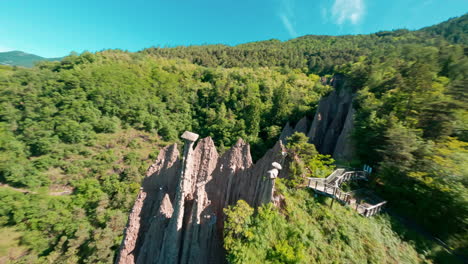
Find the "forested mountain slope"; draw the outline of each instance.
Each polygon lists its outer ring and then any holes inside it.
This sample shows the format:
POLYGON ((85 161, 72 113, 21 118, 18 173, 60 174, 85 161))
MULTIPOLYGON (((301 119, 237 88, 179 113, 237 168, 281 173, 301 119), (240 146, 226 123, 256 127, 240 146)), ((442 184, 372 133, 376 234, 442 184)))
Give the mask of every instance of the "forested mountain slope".
POLYGON ((282 181, 277 181, 277 187, 284 197, 286 202, 280 211, 271 204, 267 204, 260 207, 257 214, 245 202, 241 201, 226 211, 228 218, 225 242, 230 263, 421 263, 428 260, 416 252, 413 247, 399 238, 392 230, 393 224, 387 215, 380 215, 371 219, 364 218, 358 215, 352 210, 335 203, 332 208, 323 197, 316 199, 311 199, 312 194, 302 189, 298 190, 288 189, 282 181))
MULTIPOLYGON (((20 244, 19 253, 11 258, 18 263, 50 262, 63 263, 112 263, 121 240, 129 209, 132 204, 150 160, 156 158, 159 148, 175 141, 184 130, 196 131, 201 137, 211 136, 221 152, 242 137, 252 145, 254 160, 274 144, 287 121, 294 123, 304 116, 312 117, 320 98, 330 92, 331 87, 321 81, 321 76, 343 75, 346 79, 346 87, 356 93, 354 142, 358 151, 351 165, 369 164, 375 168, 374 186, 396 211, 411 218, 461 253, 467 252, 468 216, 468 145, 467 78, 468 74, 467 41, 467 15, 417 31, 401 30, 354 36, 306 36, 285 42, 273 40, 230 47, 219 45, 149 49, 135 53, 113 50, 69 56, 58 62, 42 62, 30 69, 0 66, 0 182, 34 191, 27 194, 0 186, 0 224, 3 229, 16 231, 20 239, 1 244, 20 244), (58 190, 73 187, 72 195, 50 196, 48 190, 58 190)), ((383 236, 388 240, 403 239, 416 246, 401 245, 412 261, 421 261, 425 258, 443 263, 444 252, 433 248, 429 242, 413 241, 407 232, 395 229, 403 236, 397 239, 394 234, 383 236)), ((381 224, 389 231, 387 220, 380 220, 375 224, 368 223, 356 229, 360 238, 355 247, 367 247, 368 231, 381 224)), ((314 215, 314 221, 321 221, 335 212, 327 211, 322 215, 314 215)), ((284 251, 295 241, 277 234, 284 241, 284 251)), ((0 260, 4 260, 12 248, 0 249, 0 260)), ((304 211, 320 210, 320 205, 309 205, 304 211)), ((318 225, 314 232, 327 232, 326 226, 318 225)), ((341 209, 336 212, 336 220, 348 213, 341 209)), ((325 239, 313 243, 325 243, 330 250, 332 241, 325 239)), ((306 196, 301 191, 291 202, 306 196)), ((389 255, 398 258, 400 254, 392 250, 389 255)), ((386 251, 380 251, 376 258, 383 258, 386 251)), ((297 263, 287 259, 279 263, 297 263)), ((306 199, 316 202, 311 194, 306 199)))
POLYGON ((0 52, 0 65, 19 66, 26 67, 30 67, 34 66, 35 63, 41 61, 60 61, 61 58, 43 58, 43 57, 32 54, 27 53, 20 51, 10 51, 6 52, 0 52))
POLYGON ((468 14, 434 26, 415 31, 404 30, 384 31, 366 35, 326 36, 309 35, 297 38, 284 42, 275 39, 238 45, 233 47, 222 45, 195 46, 166 48, 152 48, 141 51, 142 53, 169 58, 185 58, 195 64, 211 67, 221 66, 226 67, 270 67, 275 66, 295 68, 319 74, 329 74, 334 72, 335 67, 350 62, 357 62, 361 56, 379 57, 399 54, 404 47, 417 45, 422 47, 433 46, 443 46, 453 44, 468 45, 466 34, 468 30, 468 14))

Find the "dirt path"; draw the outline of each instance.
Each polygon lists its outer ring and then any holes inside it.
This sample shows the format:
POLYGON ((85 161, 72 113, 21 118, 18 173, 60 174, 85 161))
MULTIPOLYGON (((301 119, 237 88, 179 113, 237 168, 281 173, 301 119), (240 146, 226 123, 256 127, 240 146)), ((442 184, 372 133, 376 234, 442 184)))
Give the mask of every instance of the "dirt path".
POLYGON ((7 184, 0 183, 0 187, 2 187, 10 189, 18 192, 25 193, 32 193, 34 194, 37 193, 26 189, 18 188, 13 187, 7 184))
MULTIPOLYGON (((64 187, 65 190, 53 191, 49 190, 48 195, 55 196, 70 195, 73 193, 73 189, 69 187, 64 187)), ((18 192, 25 193, 37 194, 37 192, 22 188, 19 188, 13 187, 7 184, 0 183, 0 187, 7 188, 18 192)))

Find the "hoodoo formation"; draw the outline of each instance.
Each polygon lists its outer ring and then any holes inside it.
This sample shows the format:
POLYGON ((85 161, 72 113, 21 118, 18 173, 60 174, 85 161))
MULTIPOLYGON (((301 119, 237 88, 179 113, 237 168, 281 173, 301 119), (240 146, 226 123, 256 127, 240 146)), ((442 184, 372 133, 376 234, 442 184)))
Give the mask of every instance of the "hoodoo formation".
POLYGON ((214 143, 210 137, 202 139, 193 147, 198 135, 186 131, 182 136, 185 140, 184 154, 180 160, 176 144, 163 148, 156 161, 149 169, 130 215, 123 243, 116 263, 224 263, 225 259, 222 243, 223 218, 223 208, 236 203, 240 198, 246 201, 252 206, 258 206, 271 200, 274 193, 274 180, 278 175, 285 158, 285 148, 280 141, 254 165, 252 161, 249 145, 240 139, 232 148, 220 156, 216 150, 214 143))
POLYGON ((306 134, 309 138, 309 142, 314 144, 320 153, 332 155, 336 160, 350 160, 353 154, 353 149, 350 138, 351 132, 353 128, 353 122, 354 110, 352 105, 353 95, 346 84, 346 80, 340 75, 336 75, 328 81, 325 77, 321 81, 325 84, 330 84, 334 89, 329 95, 321 99, 312 122, 308 121, 307 117, 302 118, 293 128, 288 122, 284 128, 281 134, 280 138, 283 142, 296 131, 306 134))
POLYGON ((286 150, 283 144, 286 138, 296 131, 305 133, 321 152, 337 155, 347 152, 342 158, 349 154, 350 144, 348 139, 352 126, 352 94, 344 88, 337 91, 338 86, 342 86, 341 80, 332 79, 331 84, 336 88, 331 94, 321 100, 313 121, 309 126, 306 116, 293 128, 287 123, 278 142, 255 165, 252 160, 249 145, 241 139, 220 157, 210 136, 197 141, 199 135, 186 131, 182 136, 185 142, 183 155, 180 159, 176 143, 162 149, 156 161, 149 169, 130 215, 121 249, 116 263, 122 264, 145 263, 225 263, 225 254, 222 244, 222 235, 224 218, 223 209, 241 199, 255 207, 273 200, 277 201, 279 197, 274 197, 274 182, 276 177, 286 177, 288 173, 288 161, 286 161, 286 150))
POLYGON ((143 7, 130 1, 108 6, 94 0, 92 14, 85 26, 76 19, 61 21, 43 11, 57 11, 82 17, 80 6, 62 4, 15 6, 15 0, 0 10, 10 13, 10 33, 4 37, 17 48, 28 47, 39 52, 59 52, 71 49, 84 50, 55 60, 17 51, 0 52, 0 263, 126 263, 130 264, 229 263, 468 263, 468 48, 468 1, 413 1, 423 21, 400 19, 414 12, 398 1, 367 5, 368 0, 302 1, 293 7, 280 1, 267 11, 262 5, 247 5, 239 1, 227 4, 177 3, 177 8, 169 1, 143 7), (38 40, 21 25, 29 22, 49 33, 38 40), (124 16, 157 17, 157 12, 164 12, 164 19, 136 20, 124 16), (311 18, 329 25, 317 32, 310 25, 311 18), (224 16, 237 9, 254 16, 224 16), (341 23, 345 30, 366 33, 341 35, 341 23), (59 41, 59 48, 51 37, 62 39, 65 33, 69 43, 59 41), (294 29, 304 35, 287 38, 294 29), (91 44, 86 37, 91 34, 98 35, 91 44), (401 25, 403 29, 388 29, 387 25, 401 25), (386 16, 383 22, 370 13, 386 16), (154 38, 154 27, 162 37, 154 38), (423 29, 407 30, 423 24, 423 29), (268 40, 253 39, 269 35, 268 40))

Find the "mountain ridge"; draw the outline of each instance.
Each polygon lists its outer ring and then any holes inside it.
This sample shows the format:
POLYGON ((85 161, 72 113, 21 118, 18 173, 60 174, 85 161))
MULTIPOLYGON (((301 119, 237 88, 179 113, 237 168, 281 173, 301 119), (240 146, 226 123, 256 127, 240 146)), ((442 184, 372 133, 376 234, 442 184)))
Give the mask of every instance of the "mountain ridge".
MULTIPOLYGON (((328 35, 320 35, 308 34, 287 40, 283 41, 274 38, 266 40, 261 40, 237 44, 238 45, 229 45, 218 43, 198 45, 181 45, 170 47, 162 48, 155 46, 137 51, 134 53, 154 53, 163 57, 181 57, 171 54, 172 50, 186 49, 190 50, 191 56, 189 56, 193 63, 208 66, 213 66, 205 62, 200 58, 193 58, 199 56, 199 49, 207 50, 214 49, 218 50, 223 49, 227 52, 232 52, 233 49, 252 48, 256 49, 270 47, 282 48, 286 45, 304 41, 314 41, 326 39, 334 40, 332 44, 340 39, 355 38, 361 36, 375 36, 379 38, 392 37, 398 37, 411 32, 425 35, 432 38, 441 37, 450 43, 457 44, 468 44, 468 39, 465 35, 468 31, 468 13, 458 17, 454 17, 439 23, 414 30, 402 29, 384 30, 372 33, 364 34, 328 35), (163 49, 165 52, 158 52, 163 49)), ((48 58, 18 50, 12 51, 0 52, 0 65, 29 67, 33 67, 36 62, 43 61, 59 61, 68 56, 53 58, 48 58)), ((184 59, 188 56, 182 56, 184 59)))
POLYGON ((33 54, 17 50, 12 50, 14 51, 0 52, 0 65, 18 66, 25 67, 33 67, 36 62, 43 61, 59 61, 63 58, 47 58, 43 57, 33 54))

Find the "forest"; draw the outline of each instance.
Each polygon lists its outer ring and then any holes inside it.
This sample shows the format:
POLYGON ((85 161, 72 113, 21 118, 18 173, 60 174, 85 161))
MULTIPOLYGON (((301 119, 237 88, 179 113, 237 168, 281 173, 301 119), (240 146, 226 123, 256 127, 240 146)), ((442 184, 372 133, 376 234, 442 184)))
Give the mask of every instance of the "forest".
MULTIPOLYGON (((183 130, 196 131, 201 137, 212 136, 221 153, 241 138, 251 143, 254 160, 260 157, 277 141, 285 122, 295 123, 304 116, 313 117, 319 100, 333 88, 321 80, 339 74, 345 76, 347 88, 355 94, 355 112, 353 138, 357 155, 348 163, 357 167, 368 164, 375 168, 372 183, 377 192, 390 203, 390 208, 398 214, 408 218, 448 245, 450 252, 430 240, 400 226, 388 214, 372 219, 360 218, 351 211, 336 205, 330 210, 326 199, 316 198, 295 182, 279 181, 279 189, 289 202, 285 212, 267 205, 255 210, 241 202, 227 211, 225 246, 231 263, 322 263, 328 258, 338 263, 352 259, 357 263, 454 263, 468 251, 468 86, 468 14, 437 25, 414 31, 404 30, 385 31, 367 35, 331 36, 305 36, 287 41, 271 40, 232 46, 212 45, 166 48, 155 47, 136 52, 109 50, 94 53, 70 54, 59 62, 43 61, 30 68, 0 66, 0 235, 0 257, 12 263, 112 263, 121 242, 129 211, 148 167, 156 157, 160 148, 177 141, 183 130), (272 223, 284 226, 288 233, 279 233, 272 223), (343 225, 343 219, 347 219, 350 225, 343 225), (232 222, 233 216, 243 221, 232 222)), ((289 145, 306 162, 301 166, 318 166, 331 169, 331 162, 317 153, 301 153, 299 145, 289 145)))

